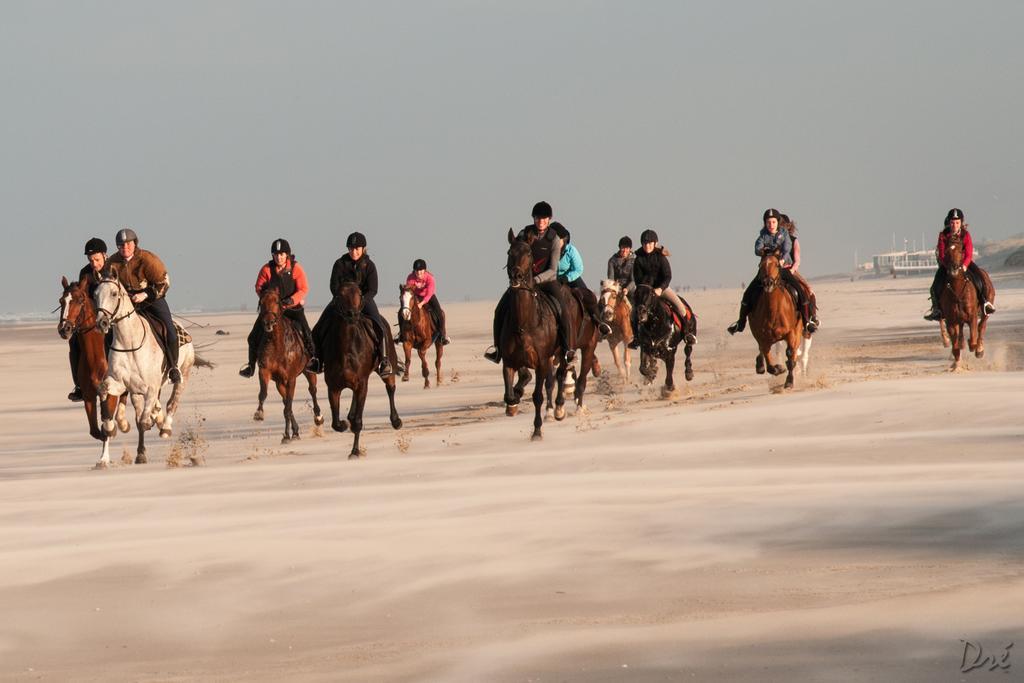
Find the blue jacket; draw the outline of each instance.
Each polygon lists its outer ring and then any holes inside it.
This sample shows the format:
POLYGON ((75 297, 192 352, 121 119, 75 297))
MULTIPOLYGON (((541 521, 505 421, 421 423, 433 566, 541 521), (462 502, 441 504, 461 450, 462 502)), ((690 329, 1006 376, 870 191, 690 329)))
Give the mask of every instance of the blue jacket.
POLYGON ((567 244, 558 264, 558 276, 565 278, 567 282, 572 282, 582 276, 584 267, 582 258, 579 252, 572 243, 567 244))
POLYGON ((754 252, 756 256, 761 257, 764 250, 771 251, 779 250, 782 260, 784 264, 792 264, 792 243, 788 230, 780 227, 773 236, 766 228, 762 228, 754 246, 754 252))

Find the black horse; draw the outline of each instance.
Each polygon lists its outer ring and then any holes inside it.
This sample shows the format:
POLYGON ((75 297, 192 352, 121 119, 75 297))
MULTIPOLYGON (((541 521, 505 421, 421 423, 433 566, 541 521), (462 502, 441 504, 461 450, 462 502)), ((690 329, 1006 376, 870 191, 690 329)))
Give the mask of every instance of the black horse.
MULTIPOLYGON (((655 294, 654 289, 646 285, 638 285, 634 294, 634 303, 638 325, 635 334, 640 343, 641 353, 640 372, 645 378, 645 383, 650 384, 656 376, 658 358, 664 362, 666 370, 666 377, 662 395, 671 394, 675 390, 673 376, 676 352, 679 344, 684 341, 684 331, 674 320, 671 304, 655 294)), ((684 343, 685 361, 685 379, 690 382, 693 378, 691 360, 692 344, 684 343)))

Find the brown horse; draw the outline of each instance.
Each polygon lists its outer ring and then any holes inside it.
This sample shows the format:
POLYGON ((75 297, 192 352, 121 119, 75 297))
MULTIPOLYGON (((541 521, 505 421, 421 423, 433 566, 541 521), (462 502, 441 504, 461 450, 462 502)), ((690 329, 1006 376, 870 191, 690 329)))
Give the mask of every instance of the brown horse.
MULTIPOLYGON (((953 362, 950 370, 959 369, 961 352, 964 345, 963 325, 968 325, 970 334, 967 347, 980 359, 984 354, 983 334, 987 326, 988 315, 979 308, 977 290, 966 273, 963 265, 964 251, 962 240, 953 236, 949 242, 944 265, 947 275, 947 281, 940 294, 939 302, 952 348, 953 362)), ((994 288, 989 284, 993 304, 995 296, 994 288)))
MULTIPOLYGON (((69 340, 74 336, 80 349, 77 365, 74 369, 75 383, 82 391, 90 435, 103 443, 103 452, 109 456, 108 436, 100 429, 97 414, 97 404, 98 390, 107 370, 107 361, 103 334, 96 327, 96 315, 95 306, 84 284, 77 281, 69 283, 66 277, 61 278, 63 290, 60 300, 60 317, 58 325, 58 333, 62 339, 69 340)), ((117 426, 123 432, 130 431, 130 424, 125 416, 126 396, 122 396, 117 406, 117 426)))
MULTIPOLYGON (((351 426, 355 438, 349 459, 360 457, 359 440, 363 425, 363 412, 367 394, 369 377, 379 363, 376 354, 377 345, 373 332, 374 322, 362 314, 362 295, 358 286, 353 283, 343 283, 331 305, 334 311, 324 335, 324 370, 332 414, 332 427, 335 431, 344 432, 351 426), (340 419, 340 392, 347 388, 352 390, 352 399, 347 421, 340 419)), ((394 399, 396 384, 394 373, 382 378, 386 387, 390 408, 390 423, 395 430, 400 429, 403 424, 396 409, 394 399)), ((394 356, 394 344, 388 344, 389 350, 394 356)), ((396 367, 396 358, 391 358, 392 367, 396 367)))
POLYGON ((808 359, 810 339, 803 336, 803 323, 792 296, 781 278, 781 266, 777 252, 762 255, 758 273, 762 286, 762 291, 749 317, 749 327, 758 344, 760 352, 756 359, 755 369, 758 374, 763 374, 766 370, 773 375, 782 374, 784 367, 772 363, 771 348, 776 342, 786 341, 786 373, 785 388, 793 388, 793 373, 797 356, 802 356, 805 364, 808 359))
POLYGON ((402 284, 399 285, 400 299, 399 319, 400 335, 405 355, 405 368, 402 378, 403 382, 409 380, 409 370, 411 363, 411 351, 415 347, 421 361, 422 375, 424 379, 424 388, 430 388, 429 372, 426 354, 432 344, 435 348, 435 360, 436 382, 439 386, 442 382, 441 363, 444 346, 428 310, 422 306, 412 287, 402 284))
POLYGON ((602 320, 611 326, 612 331, 607 340, 613 359, 620 376, 624 381, 629 379, 631 368, 631 351, 628 345, 633 339, 634 335, 630 318, 631 314, 631 305, 622 287, 615 280, 602 280, 601 285, 601 293, 600 300, 602 307, 602 320), (622 345, 622 357, 620 361, 619 345, 622 345))
POLYGON ((293 412, 293 403, 298 375, 304 375, 308 384, 308 390, 313 403, 314 421, 317 426, 322 425, 324 421, 317 398, 317 378, 315 373, 306 370, 309 358, 299 330, 294 322, 283 315, 279 288, 273 282, 264 288, 259 301, 260 316, 265 332, 258 353, 259 379, 260 386, 258 398, 259 403, 253 419, 261 422, 264 418, 264 402, 268 394, 268 384, 273 380, 284 404, 285 431, 282 440, 283 445, 299 438, 299 427, 293 412))

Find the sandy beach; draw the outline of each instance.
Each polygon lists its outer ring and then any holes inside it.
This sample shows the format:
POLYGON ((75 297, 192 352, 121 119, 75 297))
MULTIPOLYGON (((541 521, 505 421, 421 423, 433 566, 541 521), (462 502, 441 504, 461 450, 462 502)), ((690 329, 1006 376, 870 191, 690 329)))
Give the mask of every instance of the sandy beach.
MULTIPOLYGON (((504 417, 500 369, 483 359, 494 303, 451 303, 443 384, 425 391, 416 368, 396 396, 404 428, 391 430, 383 384, 372 378, 363 439, 367 458, 349 462, 350 435, 316 430, 303 381, 296 394, 303 439, 282 446, 281 402, 271 388, 265 422, 253 422, 258 382, 237 377, 253 313, 190 315, 196 348, 217 368, 194 370, 170 441, 149 433, 149 465, 123 464, 121 452, 134 452, 135 430, 113 440, 114 467, 93 472, 101 446, 89 438, 82 406, 68 402, 67 346, 50 323, 10 325, 0 329, 0 453, 0 679, 61 681, 945 681, 1010 679, 1000 669, 962 672, 966 640, 996 660, 1011 641, 1024 647, 1024 312, 1024 276, 996 274, 999 310, 988 327, 985 359, 966 358, 967 370, 953 373, 936 324, 922 321, 928 281, 921 279, 832 280, 815 283, 824 327, 814 338, 810 368, 784 393, 781 378, 754 374, 755 343, 749 333, 731 338, 724 329, 736 314, 739 289, 686 291, 701 320, 692 383, 676 368, 677 396, 664 401, 656 388, 638 385, 638 353, 631 384, 619 381, 606 344, 599 352, 605 376, 590 381, 586 412, 544 425, 544 440, 531 444, 532 405, 513 418, 504 417), (172 450, 195 447, 205 459, 204 467, 167 467, 172 450)), ((395 302, 381 301, 383 315, 395 321, 395 302)), ((1024 669, 1012 648, 1010 676, 1024 669)), ((320 405, 330 412, 321 378, 320 405)))

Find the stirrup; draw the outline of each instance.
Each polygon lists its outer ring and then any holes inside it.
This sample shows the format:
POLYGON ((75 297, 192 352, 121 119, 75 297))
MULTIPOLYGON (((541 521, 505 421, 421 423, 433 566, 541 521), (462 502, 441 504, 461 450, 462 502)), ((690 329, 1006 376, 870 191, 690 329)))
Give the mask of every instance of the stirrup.
POLYGON ((73 390, 68 395, 68 400, 74 402, 80 402, 84 401, 84 396, 83 396, 81 388, 76 385, 73 390))
POLYGON ((997 310, 994 305, 990 301, 985 301, 983 307, 984 312, 989 315, 993 313, 997 310))
POLYGON ((684 337, 684 341, 689 345, 697 345, 697 338, 695 334, 691 333, 687 333, 684 337))
POLYGON ((934 321, 938 321, 942 319, 942 314, 940 310, 934 307, 929 313, 924 316, 924 320, 934 321))
POLYGON ((255 373, 255 369, 253 365, 247 363, 247 364, 242 366, 239 370, 239 375, 244 378, 252 378, 255 373))
POLYGON ((812 335, 818 328, 820 324, 817 320, 812 318, 805 326, 805 331, 808 336, 812 335))
POLYGON ((377 373, 383 378, 395 374, 394 368, 392 368, 391 364, 386 360, 382 361, 377 369, 377 373))
POLYGON ((445 335, 442 339, 442 345, 446 345, 450 344, 452 340, 449 336, 445 335))
POLYGON ((492 346, 485 351, 483 355, 485 359, 489 360, 494 363, 500 363, 500 355, 496 347, 492 346))
POLYGON ((745 321, 739 321, 739 320, 730 325, 727 329, 728 333, 731 335, 744 331, 745 327, 745 321))
POLYGON ((572 364, 575 360, 576 355, 575 350, 569 350, 565 352, 564 356, 566 364, 572 364))
POLYGON ((601 335, 603 337, 609 336, 612 332, 611 326, 607 323, 603 321, 599 323, 598 328, 601 335))
POLYGON ((321 361, 317 357, 312 357, 307 364, 306 369, 307 371, 315 373, 321 373, 323 369, 321 361))

